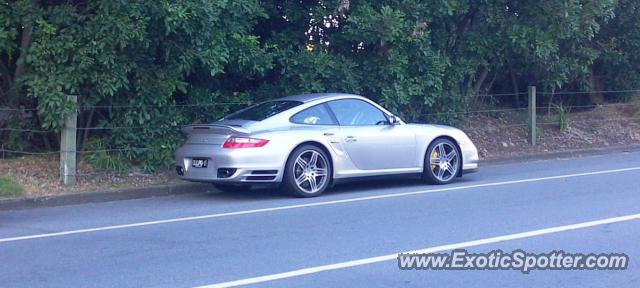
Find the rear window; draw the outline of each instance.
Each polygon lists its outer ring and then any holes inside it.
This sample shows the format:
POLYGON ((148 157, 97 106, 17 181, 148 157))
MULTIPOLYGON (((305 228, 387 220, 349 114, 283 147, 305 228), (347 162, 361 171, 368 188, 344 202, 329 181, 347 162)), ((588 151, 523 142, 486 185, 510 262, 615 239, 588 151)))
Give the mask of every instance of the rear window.
POLYGON ((225 120, 240 120, 261 121, 287 110, 302 104, 302 102, 296 101, 270 101, 257 104, 224 117, 225 120))

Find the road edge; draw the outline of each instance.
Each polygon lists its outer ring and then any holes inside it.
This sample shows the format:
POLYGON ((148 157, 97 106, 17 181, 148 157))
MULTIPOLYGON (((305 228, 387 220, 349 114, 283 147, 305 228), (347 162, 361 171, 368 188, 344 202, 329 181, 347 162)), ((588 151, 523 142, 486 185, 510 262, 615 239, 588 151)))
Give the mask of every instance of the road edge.
POLYGON ((536 153, 527 154, 514 156, 496 157, 488 159, 481 159, 479 164, 491 165, 508 164, 512 163, 537 161, 557 159, 568 159, 589 156, 603 155, 608 154, 640 151, 640 144, 635 144, 633 145, 624 145, 603 147, 566 150, 554 152, 536 153))
POLYGON ((179 184, 160 185, 148 187, 122 189, 118 190, 105 191, 58 195, 17 198, 0 199, 0 211, 30 209, 35 208, 59 206, 104 202, 127 200, 157 197, 186 194, 207 193, 216 191, 212 184, 202 183, 177 183, 179 184))
MULTIPOLYGON (((0 211, 30 209, 35 208, 59 206, 93 203, 128 200, 174 195, 206 193, 218 191, 211 184, 203 183, 180 183, 178 184, 162 185, 138 188, 130 188, 118 190, 59 195, 17 198, 0 199, 0 211)), ((523 162, 540 161, 544 160, 574 158, 588 156, 627 152, 640 151, 640 145, 626 145, 624 146, 615 146, 581 149, 569 150, 547 153, 541 153, 485 159, 481 159, 480 166, 485 165, 496 165, 523 162)))

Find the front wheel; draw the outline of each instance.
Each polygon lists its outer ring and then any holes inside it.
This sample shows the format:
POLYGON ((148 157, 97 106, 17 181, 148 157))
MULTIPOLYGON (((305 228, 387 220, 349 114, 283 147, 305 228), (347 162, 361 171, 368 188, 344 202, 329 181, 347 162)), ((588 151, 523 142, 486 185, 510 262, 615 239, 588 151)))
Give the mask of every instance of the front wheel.
POLYGON ((452 141, 442 138, 432 142, 427 151, 424 162, 423 179, 431 184, 446 184, 452 182, 461 168, 461 157, 456 145, 452 141))
POLYGON ((299 197, 314 197, 323 193, 329 185, 332 173, 332 169, 331 164, 327 155, 322 149, 312 145, 304 145, 294 150, 287 161, 283 178, 283 187, 285 191, 294 196, 299 197))

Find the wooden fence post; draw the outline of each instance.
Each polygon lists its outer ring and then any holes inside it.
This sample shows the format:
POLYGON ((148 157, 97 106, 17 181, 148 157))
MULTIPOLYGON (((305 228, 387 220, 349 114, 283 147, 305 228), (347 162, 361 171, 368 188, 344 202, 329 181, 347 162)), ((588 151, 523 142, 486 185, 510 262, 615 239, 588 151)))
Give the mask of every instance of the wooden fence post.
MULTIPOLYGON (((65 117, 64 122, 64 126, 61 132, 60 151, 60 175, 65 186, 74 186, 76 182, 76 148, 77 110, 75 112, 65 117)), ((77 104, 77 96, 70 96, 67 96, 67 100, 77 104)))
POLYGON ((536 86, 528 86, 528 114, 530 137, 530 141, 531 145, 536 145, 537 136, 536 121, 536 86))

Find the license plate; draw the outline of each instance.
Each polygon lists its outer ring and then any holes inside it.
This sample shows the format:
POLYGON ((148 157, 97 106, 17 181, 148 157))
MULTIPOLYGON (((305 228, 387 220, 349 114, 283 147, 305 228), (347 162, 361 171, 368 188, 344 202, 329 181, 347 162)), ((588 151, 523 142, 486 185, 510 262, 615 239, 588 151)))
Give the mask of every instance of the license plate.
POLYGON ((192 167, 197 168, 206 168, 208 164, 208 160, 206 159, 193 159, 192 162, 192 167))

